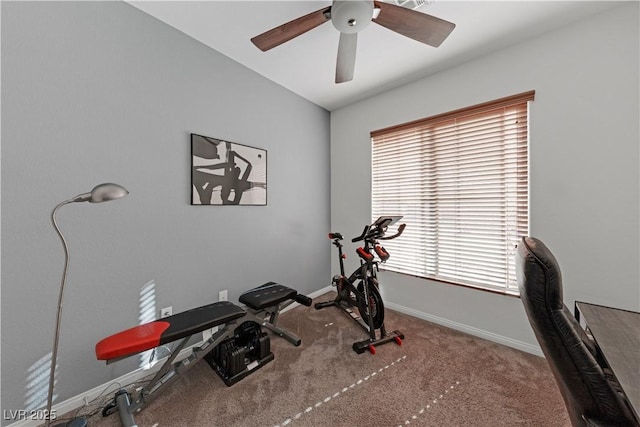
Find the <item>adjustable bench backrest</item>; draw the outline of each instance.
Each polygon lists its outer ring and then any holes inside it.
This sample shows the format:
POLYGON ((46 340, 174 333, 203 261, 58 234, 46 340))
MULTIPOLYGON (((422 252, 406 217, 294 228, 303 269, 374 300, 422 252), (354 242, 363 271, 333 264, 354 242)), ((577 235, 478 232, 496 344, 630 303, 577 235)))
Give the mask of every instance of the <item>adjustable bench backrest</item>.
POLYGON ((186 311, 122 331, 106 338, 97 343, 95 348, 97 360, 110 360, 124 358, 195 334, 222 324, 228 323, 246 315, 243 309, 228 301, 214 303, 186 311))

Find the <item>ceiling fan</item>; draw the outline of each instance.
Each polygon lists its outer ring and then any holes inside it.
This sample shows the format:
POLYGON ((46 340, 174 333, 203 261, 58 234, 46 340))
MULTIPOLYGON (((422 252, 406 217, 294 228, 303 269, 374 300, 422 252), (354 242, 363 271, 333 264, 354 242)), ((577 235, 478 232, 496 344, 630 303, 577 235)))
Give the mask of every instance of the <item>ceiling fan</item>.
POLYGON ((333 0, 332 5, 300 17, 252 38, 253 44, 263 51, 267 51, 296 37, 330 20, 340 33, 337 59, 335 83, 342 83, 352 80, 355 66, 357 39, 358 32, 365 28, 372 21, 397 33, 434 47, 438 47, 455 28, 455 24, 436 17, 413 10, 380 1, 366 0, 333 0))

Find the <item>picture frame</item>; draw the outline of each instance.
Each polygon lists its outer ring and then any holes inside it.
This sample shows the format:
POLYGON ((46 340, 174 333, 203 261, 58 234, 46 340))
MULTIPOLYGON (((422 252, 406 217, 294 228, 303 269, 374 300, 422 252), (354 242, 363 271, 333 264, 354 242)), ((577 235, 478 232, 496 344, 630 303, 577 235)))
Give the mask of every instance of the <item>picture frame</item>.
POLYGON ((262 149, 224 140, 191 133, 191 157, 192 161, 191 182, 191 205, 236 205, 265 206, 267 202, 267 151, 262 149))

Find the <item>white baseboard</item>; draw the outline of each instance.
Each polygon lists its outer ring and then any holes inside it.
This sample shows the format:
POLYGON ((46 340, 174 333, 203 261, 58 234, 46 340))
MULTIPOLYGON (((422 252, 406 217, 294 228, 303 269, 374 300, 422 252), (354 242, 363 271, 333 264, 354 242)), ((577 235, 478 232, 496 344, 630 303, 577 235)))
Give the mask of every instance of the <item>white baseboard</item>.
POLYGON ((385 302, 385 307, 406 314, 443 326, 462 332, 517 349, 525 352, 544 357, 541 349, 539 346, 516 340, 464 324, 453 321, 426 313, 394 303, 389 302, 385 302))
MULTIPOLYGON (((541 349, 537 346, 506 337, 453 321, 389 302, 384 302, 387 308, 463 332, 539 356, 543 356, 541 349)), ((106 389, 116 384, 121 385, 112 389, 113 393, 154 373, 162 366, 164 359, 160 359, 151 369, 140 368, 76 396, 54 405, 51 409, 57 414, 62 415, 80 408, 84 406, 85 398, 91 401, 103 395, 106 389)), ((42 424, 41 420, 26 419, 11 424, 6 427, 36 427, 42 424)), ((182 350, 175 361, 179 361, 192 354, 192 348, 203 343, 199 342, 182 350)), ((315 298, 333 290, 333 286, 328 286, 307 295, 311 298, 315 298)), ((299 305, 298 303, 293 303, 283 310, 283 313, 299 305)))
MULTIPOLYGON (((76 411, 85 405, 85 398, 90 402, 102 396, 107 397, 115 394, 115 392, 137 382, 146 377, 158 371, 165 361, 166 357, 158 360, 150 369, 139 368, 106 383, 52 406, 52 413, 55 413, 59 417, 72 411, 76 411), (109 393, 104 393, 106 389, 109 393)), ((36 427, 44 423, 42 420, 25 419, 11 424, 6 427, 36 427)), ((203 344, 199 342, 182 350, 176 358, 175 363, 191 355, 193 347, 203 344)), ((51 425, 56 425, 55 420, 52 420, 51 425)))
MULTIPOLYGON (((529 353, 537 356, 544 357, 544 354, 539 346, 520 341, 471 326, 436 316, 397 304, 390 302, 384 302, 385 307, 406 314, 471 335, 475 336, 529 353)), ((328 286, 309 295, 310 297, 314 298, 330 291, 335 290, 332 286, 328 286)))
POLYGON ((307 295, 308 296, 313 299, 324 294, 333 290, 335 290, 335 287, 331 285, 329 285, 325 287, 307 295))
MULTIPOLYGON (((161 367, 166 358, 158 361, 152 368, 148 369, 139 368, 133 371, 106 383, 52 406, 52 411, 60 416, 83 407, 85 403, 85 397, 88 401, 92 401, 104 394, 105 390, 116 384, 121 385, 111 389, 112 395, 118 390, 136 382, 154 373, 161 367)), ((36 427, 42 424, 43 420, 24 419, 8 425, 7 427, 36 427)), ((204 342, 199 342, 182 350, 176 359, 176 362, 183 359, 191 354, 193 347, 201 345, 204 342)), ((332 290, 332 286, 328 286, 307 295, 311 298, 315 298, 324 294, 332 290)), ((299 303, 294 302, 281 311, 285 312, 299 305, 299 303)), ((55 426, 55 421, 51 423, 55 426)))

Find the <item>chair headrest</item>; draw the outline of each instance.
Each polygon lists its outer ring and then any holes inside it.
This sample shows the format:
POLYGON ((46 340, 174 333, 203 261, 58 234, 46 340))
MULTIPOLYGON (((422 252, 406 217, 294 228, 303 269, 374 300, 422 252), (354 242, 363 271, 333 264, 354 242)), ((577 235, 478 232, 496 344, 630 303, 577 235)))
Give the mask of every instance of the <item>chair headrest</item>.
POLYGON ((555 257, 541 240, 531 237, 523 237, 517 249, 516 260, 516 274, 521 298, 534 302, 536 306, 541 307, 539 303, 543 301, 547 310, 559 310, 563 308, 563 301, 562 280, 559 266, 555 257))

